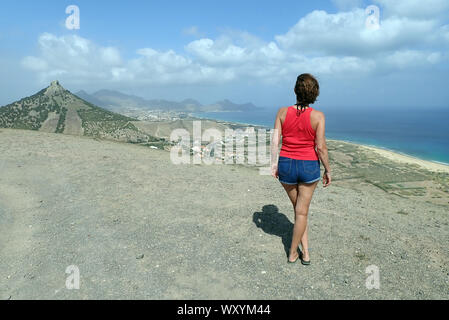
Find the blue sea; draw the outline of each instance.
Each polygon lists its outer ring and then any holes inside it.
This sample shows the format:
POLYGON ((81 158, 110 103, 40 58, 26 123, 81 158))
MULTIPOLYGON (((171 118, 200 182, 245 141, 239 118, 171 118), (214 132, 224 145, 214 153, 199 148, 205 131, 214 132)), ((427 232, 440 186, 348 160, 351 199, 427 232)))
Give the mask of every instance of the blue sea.
MULTIPOLYGON (((426 160, 449 164, 449 107, 445 108, 376 108, 340 108, 316 109, 324 112, 326 117, 326 138, 347 141, 386 149, 426 160)), ((254 112, 217 112, 195 113, 197 117, 264 126, 272 128, 277 109, 267 109, 254 112)))

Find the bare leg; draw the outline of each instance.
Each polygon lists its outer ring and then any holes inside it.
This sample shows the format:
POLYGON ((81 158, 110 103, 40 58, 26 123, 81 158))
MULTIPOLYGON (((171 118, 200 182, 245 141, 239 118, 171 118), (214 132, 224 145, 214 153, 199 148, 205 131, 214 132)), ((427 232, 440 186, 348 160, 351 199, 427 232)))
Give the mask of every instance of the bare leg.
POLYGON ((302 250, 303 254, 303 258, 305 261, 309 261, 310 259, 309 253, 308 238, 308 226, 306 226, 306 228, 304 232, 303 236, 301 239, 302 250))
POLYGON ((298 196, 298 185, 289 185, 280 183, 282 184, 290 199, 292 203, 293 207, 293 209, 295 209, 298 196))
MULTIPOLYGON (((298 198, 298 185, 292 185, 282 184, 290 199, 292 203, 294 211, 295 212, 296 205, 298 198)), ((305 230, 305 231, 302 238, 301 237, 301 242, 303 250, 304 258, 306 261, 310 260, 308 248, 308 231, 307 226, 305 230)), ((291 261, 295 260, 297 256, 297 252, 295 252, 292 256, 291 252, 289 256, 291 261)), ((296 222, 296 213, 295 215, 295 224, 296 222)))
POLYGON ((295 186, 283 185, 295 209, 295 222, 293 232, 292 243, 290 248, 289 259, 291 261, 295 260, 298 255, 297 250, 300 242, 302 242, 304 256, 304 260, 309 260, 307 227, 307 220, 310 203, 318 182, 310 184, 301 184, 297 185, 297 191, 293 190, 295 186), (294 197, 296 193, 296 202, 294 197))
MULTIPOLYGON (((294 211, 295 211, 296 204, 298 196, 298 185, 291 185, 283 184, 283 186, 287 193, 292 203, 294 211)), ((301 243, 305 260, 307 261, 309 260, 309 256, 308 235, 308 228, 306 227, 303 237, 301 239, 301 243)), ((292 257, 293 258, 297 257, 296 256, 296 255, 292 257)), ((296 214, 295 216, 295 222, 296 220, 296 214)))
MULTIPOLYGON (((293 206, 293 210, 295 211, 296 204, 298 197, 298 185, 290 185, 281 183, 287 193, 288 196, 291 201, 293 206)), ((290 250, 289 256, 289 260, 292 261, 294 261, 297 257, 298 255, 296 251, 293 255, 291 252, 293 250, 290 250)), ((296 218, 295 216, 295 220, 296 222, 296 218)))

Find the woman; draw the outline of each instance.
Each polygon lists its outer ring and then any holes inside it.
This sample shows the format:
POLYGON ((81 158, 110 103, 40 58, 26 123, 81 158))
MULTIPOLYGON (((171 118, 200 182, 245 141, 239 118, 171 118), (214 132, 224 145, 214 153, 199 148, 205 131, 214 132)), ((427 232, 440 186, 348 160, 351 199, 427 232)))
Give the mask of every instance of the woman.
POLYGON ((295 220, 291 245, 288 260, 289 264, 295 262, 300 258, 303 265, 310 265, 310 258, 308 246, 307 220, 310 202, 316 187, 320 179, 320 160, 324 167, 323 182, 324 188, 331 184, 331 174, 325 137, 325 117, 323 113, 308 106, 314 103, 319 94, 319 83, 311 74, 302 74, 298 77, 294 91, 298 102, 293 106, 280 108, 276 116, 275 127, 272 144, 272 175, 279 180, 286 191, 293 205, 295 216, 295 220), (279 142, 282 135, 282 146, 278 160, 279 142), (299 242, 302 246, 302 251, 298 252, 299 242))

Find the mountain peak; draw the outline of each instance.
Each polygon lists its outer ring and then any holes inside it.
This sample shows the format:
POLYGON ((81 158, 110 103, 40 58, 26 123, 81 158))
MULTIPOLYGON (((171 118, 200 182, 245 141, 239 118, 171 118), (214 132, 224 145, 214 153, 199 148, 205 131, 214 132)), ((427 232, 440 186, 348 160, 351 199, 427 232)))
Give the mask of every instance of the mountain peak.
POLYGON ((60 84, 58 80, 54 80, 56 81, 52 81, 49 87, 46 89, 45 94, 46 95, 52 95, 64 92, 65 90, 60 84))
MULTIPOLYGON (((52 133, 63 133, 73 135, 79 135, 98 136, 112 140, 129 139, 133 141, 138 141, 133 138, 140 137, 140 131, 128 122, 134 119, 105 110, 83 100, 62 87, 58 81, 53 81, 48 87, 31 96, 27 97, 1 108, 0 117, 0 128, 13 128, 37 130, 52 133)), ((145 133, 142 139, 145 139, 145 133)))

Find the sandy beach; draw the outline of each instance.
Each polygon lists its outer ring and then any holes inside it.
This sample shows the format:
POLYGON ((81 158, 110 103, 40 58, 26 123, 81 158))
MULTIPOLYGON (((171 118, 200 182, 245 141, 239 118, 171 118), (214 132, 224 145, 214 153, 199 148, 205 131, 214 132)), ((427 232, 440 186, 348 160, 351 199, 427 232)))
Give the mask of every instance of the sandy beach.
MULTIPOLYGON (((443 164, 421 159, 407 155, 402 154, 388 150, 380 148, 358 144, 351 143, 357 146, 360 146, 368 150, 370 150, 380 155, 381 156, 396 162, 412 164, 415 164, 425 169, 432 171, 449 173, 449 165, 443 164)), ((333 141, 338 144, 339 140, 334 140, 328 139, 328 141, 333 141)), ((346 143, 350 143, 352 142, 344 142, 346 143)))

